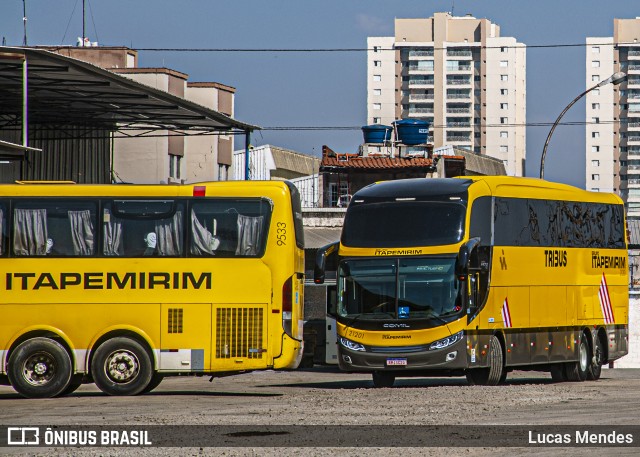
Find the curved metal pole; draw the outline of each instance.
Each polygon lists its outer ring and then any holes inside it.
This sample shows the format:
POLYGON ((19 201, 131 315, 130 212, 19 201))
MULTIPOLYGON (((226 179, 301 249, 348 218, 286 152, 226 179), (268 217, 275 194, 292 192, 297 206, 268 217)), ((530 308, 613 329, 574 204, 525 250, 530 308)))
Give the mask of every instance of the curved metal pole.
POLYGON ((585 91, 576 97, 573 101, 568 104, 560 114, 552 126, 544 144, 543 150, 541 158, 540 169, 540 178, 544 180, 544 171, 545 159, 548 146, 553 133, 558 125, 560 121, 567 111, 579 100, 585 95, 592 90, 600 86, 599 84, 598 84, 585 91))
POLYGON ((599 82, 576 97, 573 101, 568 104, 560 114, 554 123, 546 139, 541 157, 540 172, 540 178, 544 180, 544 165, 547 149, 552 135, 557 126, 564 115, 576 102, 588 93, 593 90, 610 83, 617 85, 626 80, 627 76, 624 72, 616 72, 608 78, 599 82))

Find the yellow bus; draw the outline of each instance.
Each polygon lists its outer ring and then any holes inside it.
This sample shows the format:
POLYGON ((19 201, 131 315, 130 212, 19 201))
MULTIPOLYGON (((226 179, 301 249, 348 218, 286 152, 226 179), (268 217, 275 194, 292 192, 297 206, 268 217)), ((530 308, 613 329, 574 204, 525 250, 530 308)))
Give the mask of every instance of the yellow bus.
POLYGON ((466 177, 462 178, 398 180, 373 184, 356 193, 348 206, 340 242, 320 249, 316 260, 315 283, 324 282, 325 262, 337 256, 337 291, 335 303, 329 305, 328 314, 337 320, 339 368, 352 372, 371 372, 375 387, 392 387, 396 377, 419 376, 466 376, 470 384, 497 385, 514 369, 549 371, 555 381, 599 379, 602 365, 628 353, 628 263, 623 202, 613 194, 588 192, 574 187, 535 179, 507 177, 466 177))
POLYGON ((2 234, 0 249, 0 379, 26 397, 51 397, 73 392, 81 383, 92 382, 109 395, 134 395, 154 389, 165 376, 184 374, 220 376, 253 370, 296 368, 302 356, 304 260, 304 244, 299 193, 289 182, 218 182, 176 186, 156 185, 123 185, 27 184, 0 185, 0 223, 2 234))

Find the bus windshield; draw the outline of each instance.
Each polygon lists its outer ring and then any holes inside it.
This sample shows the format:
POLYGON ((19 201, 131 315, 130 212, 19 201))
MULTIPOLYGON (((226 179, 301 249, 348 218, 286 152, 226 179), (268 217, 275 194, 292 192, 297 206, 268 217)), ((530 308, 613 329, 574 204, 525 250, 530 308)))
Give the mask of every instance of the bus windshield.
POLYGON ((389 319, 421 319, 440 318, 458 313, 461 309, 461 300, 459 296, 459 284, 454 274, 455 258, 435 258, 386 258, 342 261, 339 267, 338 296, 338 315, 347 318, 356 318, 360 320, 389 319))
POLYGON ((464 227, 466 207, 461 203, 430 201, 405 201, 401 202, 393 201, 360 204, 352 202, 345 217, 341 244, 351 247, 386 248, 417 246, 430 246, 452 244, 461 241, 464 234, 464 227))

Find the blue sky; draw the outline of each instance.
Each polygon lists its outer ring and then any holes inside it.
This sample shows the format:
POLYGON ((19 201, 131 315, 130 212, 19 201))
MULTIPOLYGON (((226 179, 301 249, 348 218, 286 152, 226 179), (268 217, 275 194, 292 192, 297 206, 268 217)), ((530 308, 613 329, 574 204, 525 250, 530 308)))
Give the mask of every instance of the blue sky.
MULTIPOLYGON (((392 36, 395 17, 429 17, 435 12, 453 10, 455 15, 471 14, 479 18, 487 18, 500 25, 502 36, 513 36, 527 45, 584 44, 586 36, 613 36, 613 18, 632 18, 640 15, 639 3, 627 0, 592 1, 588 0, 457 0, 453 1, 327 0, 316 2, 301 0, 217 0, 87 0, 86 28, 88 36, 103 45, 121 45, 140 48, 366 48, 366 36, 392 36)), ((362 126, 366 121, 366 52, 291 53, 201 53, 144 51, 139 54, 139 66, 164 66, 187 73, 191 81, 216 81, 236 87, 236 116, 239 120, 265 126, 362 126)), ((553 122, 564 106, 585 89, 585 48, 533 48, 527 51, 527 119, 528 123, 553 122)), ((73 45, 82 30, 82 0, 27 0, 28 45, 73 45)), ((584 187, 584 126, 560 126, 554 134, 546 159, 545 178, 584 187)), ((267 131, 254 133, 254 144, 271 143, 318 156, 324 143, 339 152, 355 152, 363 136, 356 131, 267 131)), ((0 35, 8 45, 20 45, 23 39, 22 0, 2 0, 0 8, 0 35)), ((538 176, 540 155, 549 127, 529 127, 527 131, 527 176, 538 176)), ((564 121, 584 121, 585 106, 582 101, 565 116, 564 121)))

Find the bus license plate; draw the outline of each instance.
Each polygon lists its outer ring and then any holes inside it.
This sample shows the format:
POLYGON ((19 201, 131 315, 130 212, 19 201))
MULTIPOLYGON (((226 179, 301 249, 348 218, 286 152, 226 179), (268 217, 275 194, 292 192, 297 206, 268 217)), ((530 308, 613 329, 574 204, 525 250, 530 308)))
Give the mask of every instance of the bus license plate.
POLYGON ((386 360, 387 367, 388 366, 406 366, 407 364, 407 359, 405 358, 390 358, 386 360))

